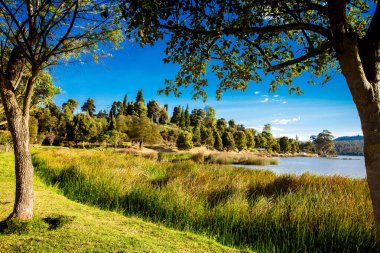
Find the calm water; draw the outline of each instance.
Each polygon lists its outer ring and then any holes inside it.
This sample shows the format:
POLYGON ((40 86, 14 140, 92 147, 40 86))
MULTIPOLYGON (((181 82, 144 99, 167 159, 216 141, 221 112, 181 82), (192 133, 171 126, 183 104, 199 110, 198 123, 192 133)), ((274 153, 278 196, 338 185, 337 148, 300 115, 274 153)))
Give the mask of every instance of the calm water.
POLYGON ((313 174, 326 175, 337 175, 346 176, 354 178, 366 178, 364 158, 363 156, 340 156, 334 159, 315 157, 291 157, 279 158, 279 165, 268 165, 264 166, 250 165, 238 165, 239 167, 254 168, 260 168, 267 169, 273 171, 278 174, 297 174, 299 175, 308 172, 313 174))

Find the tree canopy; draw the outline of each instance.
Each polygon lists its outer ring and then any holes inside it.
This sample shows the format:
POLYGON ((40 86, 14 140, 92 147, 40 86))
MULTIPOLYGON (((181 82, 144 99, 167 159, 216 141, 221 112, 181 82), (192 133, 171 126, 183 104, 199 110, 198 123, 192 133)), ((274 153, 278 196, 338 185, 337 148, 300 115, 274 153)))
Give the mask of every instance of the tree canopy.
MULTIPOLYGON (((129 36, 134 36, 142 44, 153 44, 156 40, 167 38, 164 61, 179 64, 180 70, 173 80, 166 80, 167 87, 162 91, 166 93, 173 92, 177 95, 181 93, 179 87, 187 87, 192 86, 195 91, 194 98, 201 97, 206 98, 207 94, 203 88, 209 83, 206 79, 206 72, 210 70, 219 78, 220 82, 216 92, 218 99, 226 89, 245 90, 249 81, 261 82, 266 74, 271 73, 273 78, 270 84, 270 91, 275 91, 279 85, 285 85, 289 87, 289 92, 301 93, 301 88, 292 85, 294 78, 307 74, 311 83, 318 81, 323 84, 327 82, 335 71, 339 70, 335 51, 333 50, 334 39, 329 26, 329 12, 334 11, 329 8, 328 1, 313 1, 309 0, 295 1, 266 1, 205 0, 199 1, 188 0, 180 1, 129 1, 125 0, 122 8, 124 16, 128 23, 129 36)), ((350 30, 364 43, 368 37, 374 36, 374 31, 364 34, 370 20, 369 9, 370 1, 354 0, 356 1, 342 1, 347 12, 346 19, 350 30)))

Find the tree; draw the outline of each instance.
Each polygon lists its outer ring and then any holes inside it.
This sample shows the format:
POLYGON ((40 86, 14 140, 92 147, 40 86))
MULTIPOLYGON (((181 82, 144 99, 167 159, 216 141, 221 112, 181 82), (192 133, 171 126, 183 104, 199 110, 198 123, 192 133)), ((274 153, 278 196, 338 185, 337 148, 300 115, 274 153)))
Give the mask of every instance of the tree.
POLYGON ((84 113, 80 113, 75 116, 73 120, 73 125, 74 137, 76 141, 88 141, 93 138, 97 136, 99 132, 98 133, 98 128, 95 120, 86 112, 84 113))
POLYGON ((214 148, 219 151, 222 151, 223 149, 223 142, 221 137, 218 131, 215 131, 214 134, 214 148))
POLYGON ((244 132, 239 130, 235 132, 234 137, 236 147, 239 151, 243 150, 247 148, 247 140, 246 136, 244 132))
POLYGON ((183 150, 187 150, 192 148, 193 146, 192 138, 192 134, 191 133, 186 131, 181 131, 179 135, 176 142, 178 149, 183 150))
POLYGON ((216 123, 216 112, 214 108, 210 106, 206 106, 205 109, 206 115, 204 119, 204 125, 208 127, 214 127, 216 123))
POLYGON ((245 131, 245 133, 247 140, 247 148, 249 149, 253 149, 255 146, 255 131, 252 129, 247 128, 245 131))
POLYGON ((153 122, 157 123, 159 119, 160 115, 160 107, 158 103, 154 100, 152 100, 148 102, 147 107, 147 117, 153 121, 153 122))
POLYGON ((335 155, 336 153, 335 149, 335 145, 333 141, 334 137, 332 136, 331 132, 327 130, 324 130, 316 136, 311 136, 310 138, 315 146, 317 152, 321 155, 335 155))
POLYGON ((92 98, 88 98, 88 99, 81 108, 82 112, 89 112, 87 113, 91 116, 93 116, 96 111, 96 107, 93 99, 92 98))
POLYGON ((122 115, 126 115, 127 105, 127 95, 125 95, 123 101, 122 105, 121 103, 120 114, 122 115))
POLYGON ((271 124, 265 124, 263 128, 263 132, 266 133, 271 134, 272 127, 271 124))
POLYGON ((134 102, 138 103, 140 102, 144 104, 145 104, 145 101, 143 97, 142 89, 139 89, 136 96, 136 101, 134 102))
POLYGON ((236 131, 237 129, 237 127, 234 120, 232 119, 228 121, 228 125, 231 131, 236 131))
POLYGON ((132 139, 138 142, 140 147, 141 148, 142 148, 144 143, 155 144, 162 142, 162 138, 160 134, 159 129, 157 125, 151 122, 151 120, 146 117, 128 116, 127 117, 127 135, 132 139))
POLYGON ((145 102, 143 96, 142 90, 141 89, 137 91, 136 100, 133 108, 134 112, 132 115, 135 115, 139 117, 146 117, 147 115, 147 107, 145 106, 145 102))
POLYGON ((160 110, 159 119, 159 123, 162 124, 167 124, 168 120, 168 115, 167 111, 165 107, 162 107, 160 110))
POLYGON ((190 126, 190 119, 189 108, 187 104, 185 111, 184 112, 184 127, 187 128, 190 126))
POLYGON ((280 138, 279 139, 280 151, 285 153, 291 151, 292 148, 291 143, 288 137, 284 136, 280 138))
POLYGON ((179 126, 181 121, 182 109, 180 106, 177 106, 173 108, 173 113, 171 118, 170 121, 173 124, 175 124, 179 126))
POLYGON ((227 131, 223 133, 222 137, 222 141, 224 148, 225 148, 229 151, 231 151, 235 150, 235 143, 233 135, 231 132, 230 132, 227 131))
POLYGON ((217 130, 221 133, 222 133, 226 130, 227 126, 227 121, 223 118, 221 118, 217 120, 216 125, 217 130))
POLYGON ((205 89, 207 82, 204 78, 207 69, 213 70, 221 81, 215 93, 219 99, 224 90, 231 89, 245 90, 250 80, 258 82, 263 80, 262 73, 272 75, 270 90, 274 92, 279 85, 288 85, 289 92, 302 93, 301 88, 292 85, 293 79, 304 74, 310 74, 310 82, 314 82, 313 76, 323 84, 327 82, 335 71, 341 71, 345 78, 358 111, 364 136, 364 149, 367 177, 371 195, 376 226, 376 238, 380 241, 380 177, 379 169, 380 125, 380 62, 379 54, 380 48, 380 5, 378 1, 351 0, 341 1, 334 0, 268 1, 196 1, 196 8, 191 0, 173 1, 155 1, 126 1, 122 8, 129 32, 138 29, 140 33, 134 33, 141 44, 151 43, 164 37, 168 39, 165 62, 179 64, 180 69, 174 81, 166 81, 167 86, 162 92, 179 95, 178 87, 188 87, 192 85, 195 91, 194 97, 207 96, 205 89), (368 18, 368 13, 374 14, 368 18), (207 68, 208 63, 213 66, 207 68))
POLYGON ((205 111, 202 109, 193 109, 190 115, 190 125, 193 127, 195 127, 202 123, 203 123, 206 114, 205 111))
POLYGON ((78 101, 74 100, 76 99, 70 98, 68 101, 62 104, 62 108, 63 108, 67 107, 71 112, 71 114, 74 114, 74 112, 78 105, 78 101))
MULTIPOLYGON (((101 1, 82 1, 76 0, 62 1, 46 1, 16 0, 14 1, 0 1, 0 91, 9 129, 12 134, 15 158, 16 191, 14 208, 9 218, 30 219, 33 215, 33 204, 34 200, 33 185, 33 167, 29 150, 29 114, 32 96, 38 77, 46 67, 63 62, 77 56, 81 56, 83 52, 88 52, 96 56, 101 51, 96 51, 96 45, 102 41, 112 41, 116 43, 121 39, 117 24, 113 22, 116 17, 111 15, 105 15, 106 10, 115 10, 111 3, 105 3, 101 1)), ((104 43, 104 47, 108 46, 104 43)))

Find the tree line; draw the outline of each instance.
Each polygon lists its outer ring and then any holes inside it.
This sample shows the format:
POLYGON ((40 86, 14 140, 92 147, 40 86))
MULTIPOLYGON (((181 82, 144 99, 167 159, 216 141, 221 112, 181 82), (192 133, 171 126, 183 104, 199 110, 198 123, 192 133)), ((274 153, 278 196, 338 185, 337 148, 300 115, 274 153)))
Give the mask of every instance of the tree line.
MULTIPOLYGON (((79 102, 71 98, 59 107, 51 101, 32 110, 29 124, 30 134, 30 143, 35 144, 70 146, 77 146, 89 144, 94 145, 106 145, 114 147, 124 147, 125 143, 132 142, 137 144, 141 147, 145 144, 158 144, 175 145, 180 149, 185 150, 197 146, 204 146, 221 151, 264 150, 279 153, 296 153, 301 152, 327 154, 335 154, 332 134, 326 130, 317 136, 312 136, 310 141, 304 142, 284 136, 276 139, 272 133, 270 124, 266 124, 261 132, 237 123, 232 119, 217 118, 215 109, 209 105, 203 109, 195 108, 190 111, 188 106, 175 105, 170 118, 168 112, 168 105, 161 105, 155 100, 145 101, 142 90, 138 90, 135 100, 129 101, 126 94, 123 101, 114 101, 110 109, 97 111, 94 99, 90 98, 80 107, 81 112, 77 113, 79 102)), ((7 143, 11 141, 9 133, 3 131, 0 135, 0 143, 7 143)))

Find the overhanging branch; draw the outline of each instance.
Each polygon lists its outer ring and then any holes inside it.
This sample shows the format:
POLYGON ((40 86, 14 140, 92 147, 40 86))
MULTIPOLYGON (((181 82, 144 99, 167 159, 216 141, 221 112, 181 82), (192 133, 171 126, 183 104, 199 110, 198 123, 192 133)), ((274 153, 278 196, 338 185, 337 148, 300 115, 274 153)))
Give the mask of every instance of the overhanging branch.
POLYGON ((323 44, 318 48, 312 50, 302 56, 299 57, 282 63, 272 66, 268 68, 268 71, 272 72, 295 64, 300 63, 306 60, 314 57, 318 55, 319 55, 327 50, 332 47, 331 46, 330 43, 327 42, 323 44))

